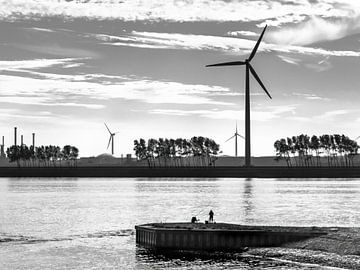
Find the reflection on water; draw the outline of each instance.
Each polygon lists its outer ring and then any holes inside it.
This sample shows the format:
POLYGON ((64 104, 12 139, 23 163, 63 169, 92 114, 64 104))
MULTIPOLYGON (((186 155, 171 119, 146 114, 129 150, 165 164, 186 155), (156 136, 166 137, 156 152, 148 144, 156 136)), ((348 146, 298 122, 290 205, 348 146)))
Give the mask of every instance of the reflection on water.
POLYGON ((26 192, 60 192, 64 191, 77 192, 77 182, 78 178, 55 178, 51 179, 47 178, 28 178, 27 181, 24 181, 24 178, 8 178, 7 188, 9 192, 21 192, 19 193, 26 192))
MULTIPOLYGON (((0 186, 0 269, 52 269, 79 268, 86 269, 93 267, 99 269, 111 268, 142 269, 193 269, 193 265, 200 269, 255 269, 266 269, 272 264, 265 259, 257 259, 258 263, 252 263, 241 257, 226 257, 223 253, 219 258, 214 255, 194 254, 174 258, 173 255, 155 254, 150 255, 140 248, 135 248, 134 225, 152 222, 190 221, 192 216, 196 216, 202 221, 208 218, 209 209, 214 210, 216 222, 228 222, 244 224, 319 226, 358 226, 360 222, 360 205, 358 200, 360 192, 360 179, 343 180, 323 179, 321 181, 308 179, 210 179, 206 178, 188 179, 167 178, 151 179, 144 178, 130 179, 103 178, 99 179, 73 178, 63 178, 55 179, 37 178, 23 179, 1 178, 0 186), (22 254, 25 262, 18 261, 18 254, 22 254), (55 261, 59 267, 54 268, 55 261)), ((307 269, 287 267, 282 269, 307 269)))
POLYGON ((244 181, 244 191, 243 195, 244 199, 244 220, 246 223, 250 223, 253 221, 251 217, 251 213, 254 212, 254 205, 252 201, 253 197, 253 185, 252 181, 254 181, 250 178, 246 178, 244 181))

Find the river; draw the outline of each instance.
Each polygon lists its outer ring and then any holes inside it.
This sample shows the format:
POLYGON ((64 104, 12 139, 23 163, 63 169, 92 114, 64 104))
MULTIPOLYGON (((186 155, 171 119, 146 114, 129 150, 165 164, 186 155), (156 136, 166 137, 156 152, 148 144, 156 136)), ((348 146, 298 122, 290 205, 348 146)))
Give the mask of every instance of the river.
POLYGON ((167 254, 153 254, 140 247, 136 247, 134 225, 153 222, 190 221, 192 216, 196 216, 202 221, 208 218, 208 213, 211 209, 215 212, 214 221, 244 224, 272 225, 319 226, 358 226, 360 222, 360 179, 236 179, 214 178, 185 179, 171 178, 0 178, 0 269, 173 269, 314 269, 313 266, 255 258, 236 256, 229 254, 195 254, 191 255, 167 254))

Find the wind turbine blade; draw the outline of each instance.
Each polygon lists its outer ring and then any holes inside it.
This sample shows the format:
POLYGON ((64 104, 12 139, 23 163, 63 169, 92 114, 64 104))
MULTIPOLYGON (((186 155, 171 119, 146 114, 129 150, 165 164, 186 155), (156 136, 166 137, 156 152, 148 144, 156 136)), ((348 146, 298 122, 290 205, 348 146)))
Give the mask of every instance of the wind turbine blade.
POLYGON ((108 149, 110 145, 112 138, 112 136, 110 136, 110 137, 107 148, 108 149))
POLYGON ((109 133, 111 134, 111 132, 107 125, 105 124, 107 123, 104 123, 109 133))
POLYGON ((257 51, 258 48, 263 36, 265 31, 267 27, 267 25, 266 25, 263 30, 257 42, 250 55, 248 60, 251 61, 255 55, 257 51))
POLYGON ((355 142, 356 141, 360 138, 360 136, 359 136, 355 138, 355 142))
POLYGON ((206 67, 224 66, 242 65, 245 65, 246 63, 242 61, 236 61, 232 62, 228 62, 216 64, 206 65, 206 67))
POLYGON ((240 134, 236 133, 238 134, 235 134, 243 139, 245 139, 245 137, 240 134))
POLYGON ((226 142, 230 140, 236 136, 234 134, 233 136, 229 138, 229 139, 224 142, 226 142))
POLYGON ((269 93, 266 89, 264 85, 261 81, 259 77, 255 71, 250 64, 248 65, 252 74, 257 81, 269 97, 271 99, 272 99, 271 95, 269 93))
POLYGON ((237 124, 237 120, 236 123, 236 135, 238 133, 237 124))

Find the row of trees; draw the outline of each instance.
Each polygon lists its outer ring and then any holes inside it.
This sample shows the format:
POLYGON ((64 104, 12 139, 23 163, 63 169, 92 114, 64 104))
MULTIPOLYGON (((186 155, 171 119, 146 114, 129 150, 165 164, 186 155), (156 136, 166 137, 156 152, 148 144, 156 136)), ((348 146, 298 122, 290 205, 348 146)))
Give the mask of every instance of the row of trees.
POLYGON ((62 161, 68 166, 76 166, 78 157, 79 151, 75 146, 65 145, 62 149, 58 146, 48 145, 50 146, 42 146, 36 147, 24 145, 13 145, 6 150, 7 157, 9 158, 10 162, 16 162, 19 167, 22 165, 25 166, 62 166, 62 161))
POLYGON ((276 152, 276 160, 285 159, 289 167, 294 166, 322 166, 322 160, 324 160, 327 166, 353 166, 354 164, 353 160, 359 149, 357 142, 344 135, 335 134, 333 135, 309 136, 305 134, 301 134, 301 135, 289 137, 285 139, 283 138, 275 142, 274 145, 276 152))
POLYGON ((143 138, 134 141, 134 149, 136 157, 140 160, 147 160, 149 167, 161 166, 170 167, 200 166, 215 166, 216 156, 219 152, 219 145, 213 140, 202 136, 196 137, 195 136, 190 139, 185 139, 181 138, 175 139, 159 138, 158 140, 154 139, 148 139, 147 143, 143 138))

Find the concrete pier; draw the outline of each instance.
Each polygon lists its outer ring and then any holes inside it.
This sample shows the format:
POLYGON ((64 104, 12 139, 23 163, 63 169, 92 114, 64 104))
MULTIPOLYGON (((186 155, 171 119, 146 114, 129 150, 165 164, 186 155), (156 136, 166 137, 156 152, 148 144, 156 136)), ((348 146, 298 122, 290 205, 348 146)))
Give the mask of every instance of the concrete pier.
POLYGON ((207 224, 175 223, 154 223, 135 226, 136 232, 136 243, 149 248, 184 250, 216 250, 241 251, 246 247, 264 247, 279 246, 285 243, 301 240, 326 234, 314 228, 284 227, 243 226, 223 223, 217 224, 207 224))

